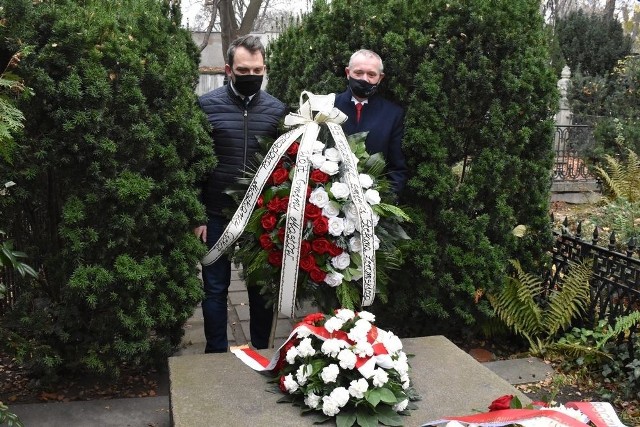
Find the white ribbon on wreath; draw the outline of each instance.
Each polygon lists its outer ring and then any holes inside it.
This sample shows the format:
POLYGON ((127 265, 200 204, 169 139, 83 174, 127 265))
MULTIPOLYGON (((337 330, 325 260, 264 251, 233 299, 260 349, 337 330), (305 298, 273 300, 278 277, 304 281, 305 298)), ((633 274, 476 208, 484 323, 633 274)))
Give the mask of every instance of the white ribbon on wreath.
POLYGON ((288 148, 302 135, 302 139, 298 151, 295 171, 293 175, 285 226, 285 234, 278 306, 278 311, 292 319, 295 314, 296 289, 299 271, 300 251, 304 221, 304 213, 313 145, 317 138, 322 123, 326 124, 342 157, 343 167, 339 175, 349 187, 352 201, 356 207, 360 226, 360 235, 362 246, 363 306, 372 305, 375 295, 375 285, 376 281, 373 216, 370 206, 366 201, 358 177, 357 160, 351 151, 348 142, 340 125, 347 119, 346 115, 334 107, 335 94, 317 95, 304 90, 300 97, 299 113, 290 113, 285 118, 284 124, 288 127, 298 126, 281 136, 274 142, 254 176, 238 208, 221 236, 201 261, 205 266, 213 263, 223 255, 243 233, 267 180, 288 148))

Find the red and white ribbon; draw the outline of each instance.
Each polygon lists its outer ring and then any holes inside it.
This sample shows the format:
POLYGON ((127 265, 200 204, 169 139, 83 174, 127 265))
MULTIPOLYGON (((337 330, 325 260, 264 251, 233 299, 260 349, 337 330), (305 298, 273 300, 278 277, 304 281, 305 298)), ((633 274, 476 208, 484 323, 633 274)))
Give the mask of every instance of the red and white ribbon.
MULTIPOLYGON (((560 411, 549 408, 542 409, 507 409, 457 417, 447 417, 423 424, 421 427, 443 425, 451 421, 455 421, 461 424, 482 427, 497 427, 515 424, 534 425, 526 421, 535 422, 535 425, 546 425, 564 427, 585 427, 590 426, 560 411)), ((568 408, 577 409, 588 418, 591 423, 597 427, 626 427, 619 419, 610 403, 604 402, 569 402, 564 405, 568 408)))
MULTIPOLYGON (((290 343, 298 338, 297 336, 299 332, 304 331, 303 335, 311 334, 323 341, 330 339, 338 339, 345 342, 349 346, 356 344, 349 339, 346 332, 340 330, 332 332, 321 326, 316 326, 305 323, 299 323, 293 330, 283 345, 278 348, 274 355, 270 360, 251 348, 235 348, 230 351, 234 354, 248 366, 257 371, 265 373, 277 374, 276 368, 281 365, 286 355, 283 349, 290 347, 290 343)), ((384 345, 377 341, 378 333, 378 329, 373 325, 367 335, 367 341, 373 346, 373 355, 370 357, 358 357, 356 362, 355 367, 365 378, 369 378, 373 375, 377 362, 383 358, 388 353, 384 345)))

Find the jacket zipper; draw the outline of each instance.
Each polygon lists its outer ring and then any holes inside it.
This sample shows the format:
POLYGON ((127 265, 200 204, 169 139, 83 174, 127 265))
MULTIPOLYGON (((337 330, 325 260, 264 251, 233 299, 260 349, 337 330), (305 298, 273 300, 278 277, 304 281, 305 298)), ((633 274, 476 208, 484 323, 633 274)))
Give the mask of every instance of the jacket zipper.
POLYGON ((243 112, 244 120, 244 142, 243 163, 243 173, 246 172, 247 157, 248 145, 248 107, 243 107, 244 109, 244 114, 243 112))

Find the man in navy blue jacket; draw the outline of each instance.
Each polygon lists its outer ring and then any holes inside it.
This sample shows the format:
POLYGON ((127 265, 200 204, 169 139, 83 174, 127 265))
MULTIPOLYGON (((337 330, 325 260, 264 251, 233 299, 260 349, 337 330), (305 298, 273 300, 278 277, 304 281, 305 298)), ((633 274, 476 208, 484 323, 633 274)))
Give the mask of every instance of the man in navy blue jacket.
POLYGON ((360 132, 368 132, 365 143, 367 150, 370 154, 381 153, 386 160, 388 177, 391 183, 393 191, 397 194, 403 189, 408 178, 408 171, 401 144, 404 132, 404 112, 401 107, 385 99, 376 93, 380 82, 384 77, 382 60, 379 55, 370 50, 363 49, 354 52, 345 70, 349 85, 347 90, 337 95, 335 101, 335 106, 349 117, 343 125, 344 132, 348 135, 360 132))

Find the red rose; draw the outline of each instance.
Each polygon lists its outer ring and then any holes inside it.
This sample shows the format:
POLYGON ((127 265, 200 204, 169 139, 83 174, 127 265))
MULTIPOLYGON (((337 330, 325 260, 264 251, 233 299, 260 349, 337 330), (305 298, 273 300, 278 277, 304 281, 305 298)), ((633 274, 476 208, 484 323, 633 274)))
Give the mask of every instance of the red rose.
POLYGON ((280 242, 284 243, 285 237, 285 229, 286 228, 282 227, 278 230, 277 236, 278 234, 278 240, 279 238, 280 242))
POLYGON ((328 231, 328 220, 325 216, 320 216, 313 221, 313 230, 314 234, 321 236, 326 234, 328 231))
POLYGON ((285 182, 288 178, 289 174, 287 170, 283 168, 276 168, 272 174, 272 177, 274 185, 279 185, 285 182))
POLYGON ((310 276, 312 280, 319 283, 319 282, 323 282, 327 274, 325 272, 318 268, 314 268, 314 269, 310 271, 310 276))
POLYGON ((272 231, 275 227, 277 220, 276 216, 269 212, 262 216, 261 220, 261 224, 263 228, 267 231, 272 231))
POLYGON ((284 197, 280 199, 279 213, 280 212, 286 212, 288 207, 289 200, 289 196, 284 196, 284 197))
POLYGON ((274 245, 269 234, 265 233, 260 236, 259 241, 262 248, 267 251, 271 251, 273 249, 274 245))
POLYGON ((330 247, 332 246, 332 243, 330 242, 325 238, 322 237, 317 239, 313 240, 311 245, 313 250, 314 251, 319 254, 324 254, 328 252, 330 247))
POLYGON ((328 182, 329 178, 329 175, 322 171, 318 169, 314 169, 311 173, 310 175, 310 179, 314 182, 319 183, 324 183, 328 182))
POLYGON ((257 201, 257 206, 261 208, 264 204, 264 199, 263 195, 260 195, 257 201))
POLYGON ((310 203, 307 203, 305 207, 304 216, 307 219, 315 220, 317 218, 321 216, 321 209, 318 207, 310 203))
POLYGON ((301 243, 300 251, 300 255, 302 256, 307 255, 312 251, 311 243, 309 241, 303 240, 301 243))
POLYGON ((299 148, 299 144, 298 142, 294 142, 287 150, 286 153, 291 156, 296 156, 299 148))
POLYGON ((494 411, 499 410, 510 409, 511 402, 515 396, 511 395, 505 395, 498 398, 491 403, 489 407, 488 406, 489 411, 494 411))
POLYGON ((276 213, 279 211, 281 199, 276 196, 270 200, 267 205, 268 210, 272 212, 276 213))
POLYGON ((301 269, 305 271, 310 272, 315 268, 316 268, 316 263, 315 258, 311 254, 301 257, 299 264, 301 269))
POLYGON ((307 188, 307 192, 306 196, 307 200, 310 196, 313 190, 312 189, 309 185, 307 188))
POLYGON ((328 252, 331 257, 335 257, 343 253, 344 251, 343 249, 338 246, 332 243, 328 250, 328 252))
POLYGON ((315 325, 319 322, 323 320, 324 320, 325 317, 323 313, 314 313, 307 315, 301 322, 309 325, 315 325))
POLYGON ((283 252, 279 250, 275 250, 271 252, 270 251, 268 258, 269 265, 270 264, 274 266, 279 267, 282 265, 283 252))

